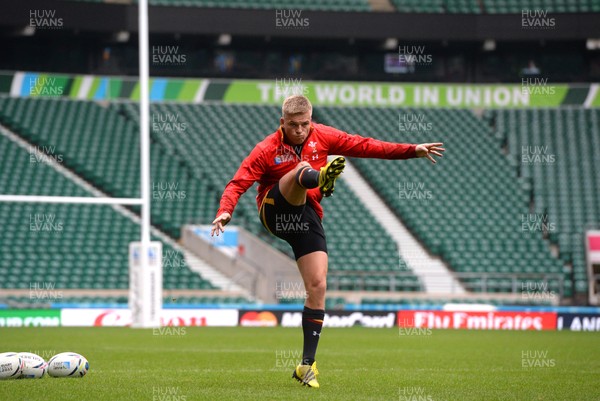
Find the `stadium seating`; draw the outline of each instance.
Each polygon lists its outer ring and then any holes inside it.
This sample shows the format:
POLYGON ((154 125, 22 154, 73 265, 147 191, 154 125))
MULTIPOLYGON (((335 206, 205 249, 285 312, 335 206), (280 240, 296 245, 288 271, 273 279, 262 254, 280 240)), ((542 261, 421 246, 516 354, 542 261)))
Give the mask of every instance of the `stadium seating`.
MULTIPOLYGON (((209 223, 213 219, 222 190, 252 146, 277 127, 278 111, 275 107, 252 106, 152 104, 152 115, 175 118, 187 125, 179 132, 165 131, 163 126, 153 126, 151 155, 154 192, 161 196, 165 195, 164 185, 178 186, 176 191, 185 191, 185 199, 153 199, 152 222, 174 237, 179 238, 181 225, 189 223, 209 223), (215 149, 225 149, 227 153, 220 153, 215 149)), ((137 108, 129 103, 117 104, 104 108, 95 103, 67 100, 2 98, 1 120, 31 142, 65 156, 63 163, 111 196, 134 197, 139 195, 139 150, 137 130, 138 119, 137 108)), ((329 239, 332 271, 347 271, 348 275, 331 275, 330 286, 341 289, 398 290, 407 291, 422 289, 420 283, 403 261, 399 260, 397 247, 390 237, 372 223, 372 218, 367 210, 341 182, 336 188, 336 195, 324 204, 327 216, 324 221, 329 239), (374 271, 379 274, 364 277, 353 273, 374 271), (402 273, 402 277, 392 277, 395 272, 402 273)), ((236 222, 290 255, 290 246, 266 233, 257 217, 253 189, 241 199, 235 214, 236 222)))
MULTIPOLYGON (((140 161, 139 135, 135 125, 110 109, 106 109, 92 102, 53 100, 20 99, 4 98, 3 103, 2 120, 30 142, 43 149, 59 153, 64 159, 63 164, 113 197, 138 197, 140 193, 139 171, 140 161)), ((177 161, 162 148, 151 147, 152 192, 153 198, 152 217, 162 229, 174 237, 179 237, 181 222, 191 222, 198 218, 207 220, 216 211, 218 198, 213 196, 202 181, 195 180, 184 171, 180 171, 177 161)))
MULTIPOLYGON (((600 12, 600 0, 448 0, 389 0, 398 12, 411 13, 432 13, 475 14, 485 13, 494 14, 520 14, 524 10, 544 10, 550 13, 567 13, 600 12)), ((149 5, 158 6, 201 7, 259 9, 295 9, 319 11, 372 11, 368 0, 295 0, 291 1, 275 0, 226 0, 222 1, 210 0, 149 0, 149 5)), ((102 2, 108 0, 69 0, 73 1, 102 2)), ((135 4, 137 0, 132 0, 135 4)))
POLYGON ((546 0, 542 1, 536 0, 504 0, 500 1, 494 0, 483 0, 483 6, 487 13, 493 14, 504 13, 509 13, 520 14, 524 10, 543 10, 549 13, 567 13, 590 12, 596 12, 600 11, 600 0, 546 0))
MULTIPOLYGON (((266 135, 276 129, 280 111, 275 107, 261 106, 152 104, 152 115, 177 116, 189 124, 190 129, 185 134, 177 137, 154 131, 153 135, 164 147, 171 148, 180 161, 191 169, 192 175, 206 181, 220 193, 250 149, 266 135), (218 149, 227 149, 226 157, 218 149), (239 127, 245 127, 241 133, 239 127)), ((370 277, 364 284, 352 271, 410 272, 405 263, 399 259, 396 244, 379 227, 373 226, 371 214, 341 181, 332 200, 324 200, 325 216, 324 223, 328 237, 329 252, 331 257, 330 269, 334 271, 348 271, 349 276, 330 277, 331 286, 343 289, 357 289, 382 290, 399 289, 407 291, 421 289, 420 284, 414 275, 396 281, 393 287, 390 277, 370 277)), ((289 246, 267 234, 257 217, 254 190, 243 196, 236 211, 236 220, 250 230, 289 254, 289 246)), ((137 122, 137 108, 132 104, 122 104, 126 114, 137 122)))
POLYGON ((480 0, 390 0, 398 12, 413 13, 439 13, 462 14, 521 14, 523 10, 542 10, 551 13, 569 13, 596 12, 600 11, 600 0, 480 0))
MULTIPOLYGON (((167 6, 190 7, 234 8, 251 9, 283 9, 287 10, 292 9, 320 11, 348 11, 352 12, 361 11, 372 11, 368 0, 293 0, 289 1, 281 0, 180 0, 149 0, 150 6, 167 6)), ((109 0, 76 0, 76 1, 99 2, 109 2, 109 0)), ((137 3, 137 0, 131 0, 131 3, 137 3)))
MULTIPOLYGON (((55 288, 70 289, 128 289, 128 260, 127 243, 139 239, 139 226, 109 206, 87 205, 4 203, 0 204, 0 219, 3 223, 3 233, 0 245, 0 288, 27 289, 47 283, 55 288)), ((31 152, 0 136, 0 158, 5 162, 0 174, 0 185, 4 193, 34 195, 91 196, 87 192, 34 156, 31 152)), ((163 243, 163 254, 168 255, 170 268, 164 268, 164 289, 211 289, 216 288, 196 273, 191 271, 183 261, 183 254, 163 243)))
POLYGON ((535 214, 545 219, 550 240, 559 245, 561 261, 572 263, 576 292, 587 292, 587 275, 583 237, 585 229, 600 228, 600 173, 597 167, 600 163, 600 157, 597 151, 600 147, 600 111, 596 109, 566 108, 561 109, 507 110, 490 111, 485 115, 495 130, 499 139, 506 143, 508 151, 507 156, 511 164, 520 169, 521 178, 527 183, 535 204, 535 214))
MULTIPOLYGON (((315 110, 315 118, 322 122, 391 141, 420 142, 442 139, 449 150, 447 156, 434 167, 421 160, 398 162, 355 159, 356 166, 404 222, 434 253, 442 256, 454 270, 464 274, 461 281, 472 291, 518 292, 529 277, 512 280, 514 274, 548 275, 551 290, 568 294, 586 291, 587 282, 581 238, 583 228, 600 221, 598 177, 592 166, 598 157, 593 154, 560 153, 556 162, 547 166, 519 164, 521 146, 538 143, 542 132, 551 132, 550 149, 565 149, 564 143, 573 143, 583 131, 590 151, 597 148, 598 112, 580 109, 487 111, 483 120, 466 110, 405 109, 399 114, 397 110, 382 108, 340 108, 326 107, 315 110), (532 214, 548 216, 558 229, 549 232, 549 240, 560 245, 560 257, 553 257, 541 230, 523 229, 523 219, 532 214), (401 116, 421 119, 434 129, 400 130, 401 116), (508 143, 508 158, 501 153, 501 144, 508 143), (561 199, 568 199, 573 208, 563 209, 561 199), (573 262, 573 275, 564 265, 573 262), (529 202, 533 196, 535 210, 531 212, 529 202), (559 288, 559 277, 564 278, 564 286, 559 288), (496 126, 490 130, 485 121, 496 126), (406 198, 413 192, 418 198, 406 198)), ((244 105, 216 105, 152 104, 151 115, 172 118, 185 124, 180 132, 165 131, 164 127, 152 125, 152 170, 154 191, 152 222, 177 239, 184 223, 209 223, 214 215, 222 189, 253 145, 275 128, 279 113, 277 107, 244 105), (163 199, 165 184, 185 193, 183 199, 163 199)), ((0 98, 0 120, 50 155, 64 157, 62 163, 112 196, 134 197, 139 195, 138 110, 134 103, 116 103, 106 107, 85 101, 0 98)), ((422 289, 421 284, 398 254, 395 242, 378 227, 372 225, 370 213, 341 181, 333 198, 324 200, 326 228, 330 247, 330 288, 342 290, 409 291, 422 289)), ((266 233, 257 217, 253 190, 240 199, 235 215, 236 222, 288 254, 289 246, 266 233)), ((49 186, 64 195, 65 188, 35 173, 33 188, 49 186)), ((9 192, 18 192, 23 180, 10 180, 10 171, 4 170, 3 175, 9 192)), ((7 215, 24 213, 15 205, 3 212, 7 215)), ((86 215, 102 209, 84 207, 86 215)), ((172 289, 182 285, 173 278, 172 289)))
POLYGON ((328 11, 370 11, 369 0, 294 0, 290 1, 278 0, 253 0, 249 1, 237 0, 216 1, 212 0, 150 0, 150 5, 171 6, 217 7, 261 9, 294 9, 328 11))
MULTIPOLYGON (((394 161, 358 159, 352 161, 388 204, 431 251, 442 256, 455 271, 462 273, 472 273, 474 277, 463 277, 464 286, 474 291, 520 292, 528 279, 518 280, 516 286, 509 278, 512 273, 552 274, 549 290, 560 292, 559 281, 563 274, 563 264, 550 253, 549 244, 543 240, 541 233, 522 229, 521 218, 529 213, 529 196, 526 190, 526 182, 519 180, 494 139, 490 128, 469 110, 402 109, 378 108, 346 108, 322 107, 316 110, 316 118, 340 128, 390 141, 416 143, 443 141, 448 153, 435 166, 424 160, 394 161), (401 122, 419 118, 423 125, 411 130, 401 122), (503 273, 507 278, 496 276, 503 273)), ((564 293, 569 293, 571 282, 565 277, 564 293)))
POLYGON ((481 13, 481 9, 478 1, 474 0, 395 0, 391 0, 397 11, 401 12, 416 13, 481 13))

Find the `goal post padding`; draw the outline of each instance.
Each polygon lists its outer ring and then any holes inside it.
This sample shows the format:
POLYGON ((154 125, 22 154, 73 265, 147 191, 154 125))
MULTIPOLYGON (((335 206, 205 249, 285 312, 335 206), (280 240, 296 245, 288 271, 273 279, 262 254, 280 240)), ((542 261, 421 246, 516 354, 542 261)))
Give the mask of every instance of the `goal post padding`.
POLYGON ((129 246, 129 307, 131 311, 132 321, 131 327, 136 328, 155 328, 160 327, 160 319, 162 308, 162 242, 149 242, 145 253, 143 250, 143 246, 142 242, 131 242, 129 246), (143 258, 144 252, 147 257, 143 258))

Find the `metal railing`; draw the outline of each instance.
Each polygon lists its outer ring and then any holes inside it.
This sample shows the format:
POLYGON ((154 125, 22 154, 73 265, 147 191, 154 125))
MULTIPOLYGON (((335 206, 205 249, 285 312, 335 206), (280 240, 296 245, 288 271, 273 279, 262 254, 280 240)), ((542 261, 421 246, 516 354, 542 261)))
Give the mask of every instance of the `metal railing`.
MULTIPOLYGON (((458 280, 467 291, 482 293, 531 294, 532 299, 539 293, 548 297, 557 297, 562 300, 564 293, 564 275, 557 273, 489 273, 485 272, 473 273, 460 273, 456 272, 451 275, 458 280)), ((422 280, 423 275, 418 275, 408 272, 347 271, 328 271, 328 290, 344 290, 340 286, 347 287, 351 290, 367 291, 376 286, 378 291, 386 291, 395 292, 399 291, 398 287, 408 288, 408 291, 424 291, 424 286, 422 280), (388 278, 385 284, 370 281, 374 278, 388 278), (343 282, 348 276, 353 277, 347 282, 343 282)), ((446 276, 429 274, 428 277, 448 278, 446 276)), ((456 288, 452 285, 450 294, 458 294, 456 288)))

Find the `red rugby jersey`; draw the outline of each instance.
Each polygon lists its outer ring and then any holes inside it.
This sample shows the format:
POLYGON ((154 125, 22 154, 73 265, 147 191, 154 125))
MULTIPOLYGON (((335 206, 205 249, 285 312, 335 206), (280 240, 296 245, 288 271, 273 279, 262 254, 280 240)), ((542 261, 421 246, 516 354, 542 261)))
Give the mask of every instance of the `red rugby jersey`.
MULTIPOLYGON (((285 174, 291 170, 301 161, 308 161, 313 168, 317 170, 326 165, 328 155, 338 155, 363 158, 398 159, 404 159, 416 157, 415 144, 390 143, 357 135, 352 135, 332 127, 312 122, 310 131, 302 149, 301 157, 297 156, 292 146, 284 142, 284 136, 281 127, 258 144, 243 161, 233 178, 227 185, 220 200, 220 206, 217 216, 224 212, 228 212, 232 215, 240 196, 256 182, 260 182, 256 199, 259 209, 266 194, 285 174)), ((320 204, 322 197, 319 187, 307 191, 307 199, 322 220, 323 210, 320 204)))

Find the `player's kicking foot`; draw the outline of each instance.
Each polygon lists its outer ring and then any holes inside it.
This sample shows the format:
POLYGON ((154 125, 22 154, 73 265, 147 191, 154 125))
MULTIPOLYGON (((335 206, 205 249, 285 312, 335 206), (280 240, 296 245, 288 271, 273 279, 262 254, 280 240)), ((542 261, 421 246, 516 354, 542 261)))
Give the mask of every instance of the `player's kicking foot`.
POLYGON ((300 382, 304 385, 314 388, 319 388, 319 384, 316 377, 319 373, 316 367, 316 361, 311 365, 298 365, 295 369, 292 376, 294 378, 300 382))
POLYGON ((326 197, 331 196, 334 190, 335 181, 339 176, 342 172, 345 166, 345 158, 340 156, 336 158, 320 169, 319 180, 319 187, 322 193, 326 197))

